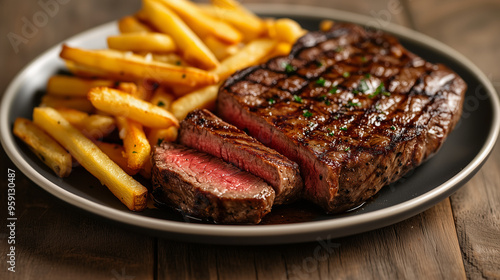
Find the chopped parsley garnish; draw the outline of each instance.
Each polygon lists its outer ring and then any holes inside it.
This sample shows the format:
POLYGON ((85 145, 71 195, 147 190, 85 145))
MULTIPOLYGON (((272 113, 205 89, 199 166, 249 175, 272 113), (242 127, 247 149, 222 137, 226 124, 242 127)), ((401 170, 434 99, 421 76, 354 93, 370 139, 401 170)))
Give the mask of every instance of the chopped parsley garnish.
POLYGON ((295 70, 296 70, 294 66, 293 67, 290 63, 286 63, 284 67, 285 68, 285 72, 288 74, 295 72, 295 70))
POLYGON ((370 73, 366 73, 365 76, 365 78, 369 79, 371 76, 371 74, 370 73))
POLYGON ((346 152, 350 150, 351 149, 348 147, 343 150, 346 152))
POLYGON ((335 86, 333 86, 328 92, 332 94, 336 94, 338 90, 339 89, 335 86))
POLYGON ((332 132, 330 132, 326 135, 330 136, 334 136, 334 133, 332 132))
POLYGON ((186 78, 186 74, 183 74, 182 77, 182 79, 185 79, 186 78))
POLYGON ((271 105, 276 103, 276 101, 274 99, 270 98, 269 100, 268 98, 268 103, 271 104, 271 105))
POLYGON ((342 74, 344 78, 346 78, 350 77, 350 73, 346 71, 347 72, 345 72, 342 74))
POLYGON ((341 127, 340 130, 346 131, 347 129, 347 127, 341 127))
POLYGON ((165 107, 165 103, 163 101, 159 101, 157 104, 157 106, 163 107, 164 105, 165 107))
POLYGON ((298 103, 302 103, 303 101, 301 97, 297 95, 293 95, 293 97, 294 101, 298 103))
POLYGON ((396 130, 396 127, 395 126, 391 126, 390 129, 392 130, 396 130))
POLYGON ((316 61, 316 65, 318 68, 323 66, 323 63, 320 61, 316 61))
POLYGON ((328 100, 326 95, 322 95, 318 97, 319 102, 320 101, 325 101, 323 102, 327 105, 330 105, 331 104, 330 100, 328 100))
POLYGON ((340 46, 337 46, 335 50, 335 52, 340 52, 344 50, 344 48, 340 46))
POLYGON ((138 153, 136 151, 132 151, 132 153, 138 153))
POLYGON ((365 79, 362 79, 359 84, 358 87, 358 89, 359 91, 364 93, 369 90, 369 85, 368 87, 367 83, 365 79))
POLYGON ((361 59, 362 62, 366 62, 367 60, 366 56, 362 56, 361 59))
POLYGON ((179 60, 177 60, 175 64, 177 65, 181 65, 181 61, 179 60))
POLYGON ((369 98, 372 98, 380 94, 383 94, 385 96, 390 96, 390 93, 386 91, 383 81, 376 89, 373 93, 369 95, 369 98))
POLYGON ((324 87, 322 86, 325 86, 326 80, 322 77, 321 77, 317 80, 316 81, 316 85, 324 87))
POLYGON ((331 104, 330 100, 327 99, 324 101, 325 105, 331 105, 331 104))
POLYGON ((305 117, 309 117, 313 116, 313 113, 309 112, 311 111, 305 110, 303 112, 303 116, 305 117))
POLYGON ((348 106, 353 107, 357 106, 361 106, 361 103, 358 102, 348 101, 348 106))

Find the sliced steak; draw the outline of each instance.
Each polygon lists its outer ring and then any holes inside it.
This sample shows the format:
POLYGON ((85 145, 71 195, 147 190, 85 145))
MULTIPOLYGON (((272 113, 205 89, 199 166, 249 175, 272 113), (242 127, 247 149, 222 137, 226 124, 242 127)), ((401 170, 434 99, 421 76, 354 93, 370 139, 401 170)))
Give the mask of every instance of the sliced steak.
POLYGON ((321 206, 328 212, 342 212, 358 205, 376 193, 384 186, 399 179, 407 172, 420 164, 438 150, 460 117, 466 85, 458 75, 443 65, 429 63, 404 48, 393 36, 377 31, 368 31, 357 25, 338 23, 328 32, 311 32, 299 39, 288 56, 274 58, 262 65, 245 69, 230 77, 220 88, 217 104, 218 115, 299 164, 305 185, 304 196, 321 206))
POLYGON ((261 179, 232 165, 227 163, 220 159, 207 154, 176 144, 165 142, 155 147, 153 153, 153 166, 152 173, 153 195, 157 200, 170 205, 189 215, 204 219, 211 219, 218 223, 249 223, 254 224, 259 223, 263 216, 270 212, 275 195, 273 189, 261 179))
POLYGON ((297 199, 303 186, 298 165, 274 150, 265 146, 238 128, 225 122, 207 110, 196 110, 188 114, 188 115, 182 122, 180 127, 178 140, 182 144, 200 151, 208 153, 234 165, 261 178, 274 188, 276 195, 274 204, 283 204, 292 202, 297 199))

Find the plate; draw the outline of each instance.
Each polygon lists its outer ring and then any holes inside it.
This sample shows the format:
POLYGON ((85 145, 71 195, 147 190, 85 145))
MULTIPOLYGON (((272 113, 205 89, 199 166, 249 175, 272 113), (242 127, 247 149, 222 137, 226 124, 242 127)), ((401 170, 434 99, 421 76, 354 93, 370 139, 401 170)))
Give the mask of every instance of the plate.
MULTIPOLYGON (((398 37, 406 48, 432 62, 446 64, 460 75, 468 85, 462 118, 441 149, 435 156, 394 184, 385 187, 370 201, 358 208, 340 215, 323 215, 311 206, 301 206, 296 209, 286 208, 275 208, 263 225, 220 225, 195 222, 172 211, 148 209, 140 213, 131 212, 94 178, 82 168, 75 168, 70 178, 60 179, 39 161, 24 144, 14 137, 11 131, 14 120, 18 117, 31 118, 32 107, 37 103, 49 77, 65 67, 58 56, 61 45, 53 47, 33 61, 12 81, 3 98, 1 106, 1 139, 4 150, 19 169, 38 185, 56 197, 76 207, 111 221, 159 236, 180 240, 194 242, 226 244, 272 244, 314 241, 320 238, 333 238, 355 234, 383 227, 404 220, 425 210, 451 195, 477 172, 490 154, 498 135, 500 124, 498 97, 492 85, 483 73, 467 59, 449 47, 431 38, 411 30, 385 22, 379 22, 372 18, 330 9, 287 5, 253 5, 249 7, 262 16, 289 17, 298 21, 308 30, 316 30, 321 19, 351 22, 370 27, 377 27, 398 37), (273 224, 281 214, 291 219, 285 224, 273 224)), ((65 41, 72 46, 91 48, 102 48, 106 46, 105 38, 109 35, 118 33, 115 21, 80 34, 65 41)))

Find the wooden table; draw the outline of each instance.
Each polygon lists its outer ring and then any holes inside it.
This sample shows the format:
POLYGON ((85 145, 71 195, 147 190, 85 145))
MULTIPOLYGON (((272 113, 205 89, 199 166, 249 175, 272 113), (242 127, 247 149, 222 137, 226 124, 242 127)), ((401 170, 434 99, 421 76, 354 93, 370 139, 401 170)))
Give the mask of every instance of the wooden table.
MULTIPOLYGON (((328 250, 316 242, 300 244, 271 246, 220 246, 183 243, 136 233, 88 215, 69 206, 48 194, 17 171, 17 184, 16 273, 7 272, 7 229, 3 224, 0 231, 0 279, 279 279, 463 279, 500 278, 500 151, 497 147, 482 169, 460 190, 434 207, 403 222, 374 231, 329 241, 331 246, 328 250)), ((440 40, 467 56, 485 72, 500 92, 500 35, 500 2, 492 0, 428 0, 412 1, 382 0, 372 1, 352 0, 348 1, 308 0, 269 0, 260 2, 285 2, 321 6, 370 15, 382 23, 389 21, 415 29, 440 40)), ((25 41, 14 47, 6 38, 9 32, 20 34, 26 20, 31 21, 45 9, 37 1, 21 0, 5 0, 0 3, 1 27, 1 62, 0 89, 2 93, 15 74, 32 59, 51 46, 79 32, 137 11, 141 1, 123 0, 90 1, 48 0, 39 2, 52 4, 46 12, 46 21, 41 17, 37 19, 43 23, 25 41)), ((6 220, 6 192, 4 187, 8 168, 17 169, 2 150, 0 159, 2 176, 1 209, 2 223, 6 220)))

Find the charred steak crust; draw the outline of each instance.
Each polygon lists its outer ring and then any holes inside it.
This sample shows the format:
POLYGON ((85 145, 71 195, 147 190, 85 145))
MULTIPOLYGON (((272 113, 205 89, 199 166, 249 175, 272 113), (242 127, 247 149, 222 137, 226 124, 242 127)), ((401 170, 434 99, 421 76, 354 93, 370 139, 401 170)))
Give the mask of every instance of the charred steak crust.
POLYGON ((457 122, 461 114, 466 85, 458 75, 444 65, 429 63, 404 48, 394 36, 378 31, 368 31, 357 25, 340 23, 335 25, 328 32, 310 32, 299 39, 288 56, 273 58, 264 64, 242 70, 226 80, 220 88, 216 111, 221 118, 248 132, 258 140, 299 164, 305 186, 304 193, 305 197, 321 206, 328 212, 342 212, 358 205, 375 194, 384 186, 399 179, 407 172, 420 164, 438 150, 457 122))
POLYGON ((238 128, 225 122, 206 109, 191 111, 182 122, 180 127, 178 141, 182 144, 200 151, 208 153, 234 165, 241 169, 249 172, 261 178, 274 188, 276 195, 274 204, 284 204, 293 202, 298 198, 303 186, 298 165, 274 150, 265 146, 238 128))
POLYGON ((179 210, 185 214, 195 217, 214 221, 218 223, 231 224, 258 224, 264 215, 271 211, 275 195, 274 190, 261 179, 215 157, 177 144, 163 142, 160 146, 156 146, 153 150, 152 186, 154 199, 179 210))

